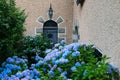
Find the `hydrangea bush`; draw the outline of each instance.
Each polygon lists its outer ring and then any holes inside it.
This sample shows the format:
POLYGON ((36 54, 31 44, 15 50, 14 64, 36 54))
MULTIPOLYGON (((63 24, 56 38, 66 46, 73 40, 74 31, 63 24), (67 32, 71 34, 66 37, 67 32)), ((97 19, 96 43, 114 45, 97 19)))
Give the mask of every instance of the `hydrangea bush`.
POLYGON ((52 47, 52 44, 48 38, 44 35, 39 35, 35 36, 26 36, 22 42, 23 42, 22 46, 20 47, 22 47, 20 52, 22 53, 16 55, 20 56, 23 55, 26 57, 27 57, 29 66, 33 63, 35 63, 35 56, 37 55, 38 56, 45 57, 45 50, 52 47))
POLYGON ((105 56, 97 56, 96 58, 95 50, 96 48, 92 45, 82 44, 78 43, 74 43, 67 45, 66 45, 64 41, 61 41, 61 43, 55 44, 55 46, 51 49, 49 49, 45 50, 45 52, 46 56, 43 58, 38 55, 35 56, 36 63, 32 64, 29 68, 27 65, 28 64, 27 59, 17 57, 17 56, 10 57, 1 65, 0 72, 0 79, 3 80, 41 80, 114 80, 118 80, 119 76, 119 72, 117 67, 112 64, 106 62, 107 57, 105 56), (13 66, 12 68, 10 67, 13 66))

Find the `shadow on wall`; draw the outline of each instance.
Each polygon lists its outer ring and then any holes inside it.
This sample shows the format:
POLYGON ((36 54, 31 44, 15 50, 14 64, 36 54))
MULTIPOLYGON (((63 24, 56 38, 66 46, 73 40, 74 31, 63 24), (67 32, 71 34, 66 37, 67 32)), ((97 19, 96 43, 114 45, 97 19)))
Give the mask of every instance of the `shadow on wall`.
POLYGON ((84 5, 85 0, 76 0, 76 4, 79 5, 80 3, 81 7, 84 5))

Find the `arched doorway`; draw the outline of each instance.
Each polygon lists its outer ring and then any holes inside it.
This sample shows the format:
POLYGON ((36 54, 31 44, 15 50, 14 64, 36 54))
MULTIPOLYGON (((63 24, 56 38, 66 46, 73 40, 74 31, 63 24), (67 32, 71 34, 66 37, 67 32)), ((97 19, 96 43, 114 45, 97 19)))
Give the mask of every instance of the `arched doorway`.
POLYGON ((43 32, 54 44, 58 42, 58 25, 55 21, 51 20, 49 20, 45 22, 43 26, 43 32))

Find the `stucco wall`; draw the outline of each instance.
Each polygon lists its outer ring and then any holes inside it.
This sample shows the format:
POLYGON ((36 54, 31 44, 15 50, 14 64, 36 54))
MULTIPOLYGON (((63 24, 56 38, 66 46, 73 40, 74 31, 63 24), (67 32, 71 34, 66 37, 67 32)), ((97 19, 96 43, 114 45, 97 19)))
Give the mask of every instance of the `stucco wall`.
POLYGON ((80 42, 87 42, 89 41, 95 44, 98 48, 102 50, 103 54, 105 54, 109 56, 110 58, 111 56, 110 62, 111 62, 120 67, 120 0, 86 0, 84 5, 82 9, 80 21, 80 30, 79 28, 80 36, 80 42))
POLYGON ((25 11, 28 17, 27 16, 26 23, 26 30, 25 35, 35 35, 35 27, 43 27, 43 24, 39 23, 36 21, 39 16, 43 17, 45 19, 43 20, 48 20, 48 15, 47 17, 48 10, 50 6, 50 1, 52 1, 52 5, 54 12, 53 20, 56 21, 59 16, 60 16, 64 19, 63 23, 59 24, 59 27, 65 27, 66 31, 65 35, 59 35, 59 37, 66 37, 68 43, 71 43, 72 41, 72 36, 73 20, 73 0, 16 0, 16 2, 17 6, 23 9, 25 9, 25 11))

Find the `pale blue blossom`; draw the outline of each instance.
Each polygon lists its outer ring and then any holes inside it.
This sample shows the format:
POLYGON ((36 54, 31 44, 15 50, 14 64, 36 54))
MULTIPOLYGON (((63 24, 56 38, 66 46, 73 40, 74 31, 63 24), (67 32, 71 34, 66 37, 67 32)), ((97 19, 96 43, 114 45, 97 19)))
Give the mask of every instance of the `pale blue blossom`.
POLYGON ((71 66, 71 71, 75 71, 76 69, 76 67, 74 65, 72 68, 71 66))
POLYGON ((65 71, 61 73, 62 76, 66 76, 68 74, 67 71, 65 71))
POLYGON ((80 47, 82 45, 79 43, 74 43, 73 50, 77 51, 80 47))
POLYGON ((76 57, 80 55, 80 52, 78 51, 76 51, 72 53, 72 57, 76 57))
POLYGON ((48 49, 44 52, 47 53, 49 53, 53 50, 49 49, 48 49))
POLYGON ((81 63, 80 62, 76 62, 75 65, 77 67, 81 66, 81 63))
POLYGON ((59 67, 56 69, 60 72, 62 72, 63 69, 59 67))
POLYGON ((70 53, 70 51, 66 50, 63 54, 62 56, 63 58, 67 58, 70 53))
POLYGON ((65 40, 61 40, 61 42, 60 43, 64 45, 65 44, 65 40))
POLYGON ((61 64, 68 63, 70 61, 67 59, 61 58, 58 60, 56 60, 55 64, 61 64))

